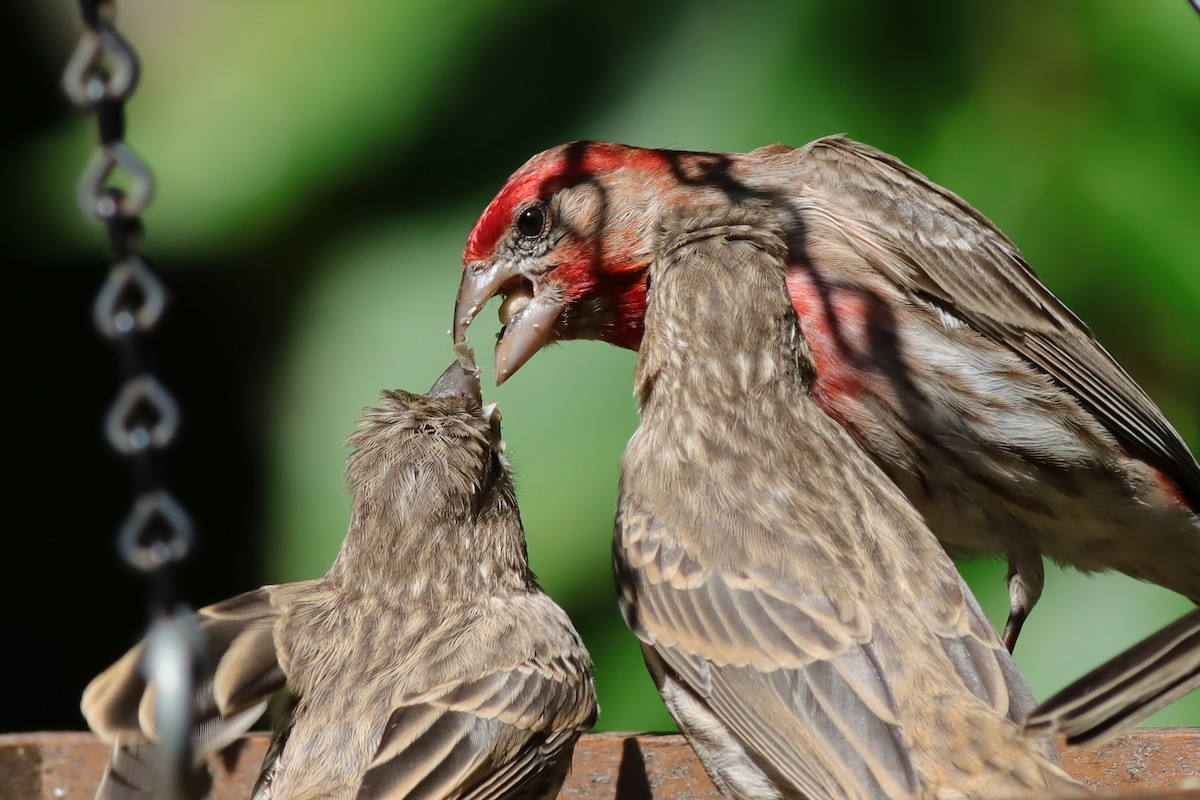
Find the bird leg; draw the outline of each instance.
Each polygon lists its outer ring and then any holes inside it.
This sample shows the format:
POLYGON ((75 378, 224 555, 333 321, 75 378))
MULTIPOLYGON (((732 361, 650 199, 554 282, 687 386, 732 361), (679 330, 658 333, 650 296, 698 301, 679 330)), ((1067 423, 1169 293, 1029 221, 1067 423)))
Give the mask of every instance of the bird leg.
POLYGON ((1010 609, 1008 619, 1002 635, 1003 644, 1011 654, 1014 650, 1017 639, 1027 618, 1041 596, 1044 584, 1044 566, 1039 552, 1035 549, 1020 548, 1011 550, 1009 554, 1007 579, 1010 601, 1010 609))

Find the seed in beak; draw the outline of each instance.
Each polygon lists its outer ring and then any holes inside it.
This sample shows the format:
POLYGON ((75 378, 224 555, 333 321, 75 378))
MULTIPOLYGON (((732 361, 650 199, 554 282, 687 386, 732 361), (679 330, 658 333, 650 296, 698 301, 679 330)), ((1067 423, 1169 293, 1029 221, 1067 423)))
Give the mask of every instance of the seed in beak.
POLYGON ((502 325, 506 325, 525 308, 533 298, 532 288, 524 285, 514 289, 507 294, 499 309, 499 318, 502 325))

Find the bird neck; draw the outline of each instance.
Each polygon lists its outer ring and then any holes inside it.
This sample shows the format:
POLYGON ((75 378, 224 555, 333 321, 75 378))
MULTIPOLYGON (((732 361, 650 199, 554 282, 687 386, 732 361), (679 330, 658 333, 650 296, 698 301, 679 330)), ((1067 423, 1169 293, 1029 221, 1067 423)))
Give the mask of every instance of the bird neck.
POLYGON ((759 310, 745 315, 723 314, 703 315, 659 314, 643 341, 635 373, 635 392, 643 415, 661 407, 667 414, 680 403, 696 403, 703 407, 738 408, 740 413, 751 413, 774 403, 794 400, 800 393, 809 394, 816 376, 806 340, 801 335, 793 312, 788 306, 775 315, 759 310))
POLYGON ((535 583, 528 564, 523 532, 514 507, 511 514, 498 514, 494 507, 458 514, 422 516, 409 514, 403 521, 378 510, 355 508, 344 544, 329 572, 329 579, 343 586, 397 601, 434 596, 473 602, 499 593, 524 591, 535 583))

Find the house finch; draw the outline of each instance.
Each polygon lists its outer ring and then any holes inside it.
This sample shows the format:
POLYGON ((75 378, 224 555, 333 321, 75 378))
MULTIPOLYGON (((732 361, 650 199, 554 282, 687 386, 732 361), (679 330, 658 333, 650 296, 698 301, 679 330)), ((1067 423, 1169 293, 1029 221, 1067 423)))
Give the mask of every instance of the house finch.
MULTIPOLYGON (((597 712, 590 660, 566 614, 542 592, 528 566, 526 546, 508 464, 500 452, 498 418, 482 409, 477 375, 456 363, 438 380, 428 397, 400 391, 384 392, 381 407, 368 409, 348 443, 354 448, 345 471, 354 503, 346 539, 328 574, 319 579, 265 587, 200 610, 199 619, 215 657, 198 675, 196 715, 200 757, 245 731, 261 713, 270 694, 284 687, 290 692, 289 715, 276 730, 254 792, 254 798, 553 798, 564 781, 577 737, 593 723, 597 712)), ((139 672, 140 645, 93 681, 83 695, 83 712, 94 732, 118 742, 113 774, 107 775, 100 796, 133 797, 140 776, 121 773, 121 748, 144 760, 145 741, 153 741, 154 690, 139 672)))
POLYGON ((1114 657, 1044 702, 1031 714, 1025 725, 1025 730, 1042 735, 1057 734, 1065 735, 1069 744, 1094 746, 1108 739, 1200 686, 1200 609, 1196 609, 1114 657))
POLYGON ((1041 790, 1078 790, 1043 742, 1027 738, 1016 723, 1032 708, 1030 691, 955 568, 917 512, 887 477, 813 401, 814 363, 784 286, 786 243, 771 211, 721 207, 667 212, 650 273, 653 284, 634 381, 641 421, 623 456, 613 554, 621 606, 664 700, 717 786, 729 798, 1015 797, 1041 790))
MULTIPOLYGON (((775 145, 742 154, 688 153, 577 141, 536 155, 513 175, 484 212, 469 236, 453 325, 459 341, 476 313, 495 293, 506 295, 500 313, 506 326, 496 349, 496 377, 501 382, 549 341, 589 337, 636 349, 642 340, 648 268, 654 259, 656 232, 665 213, 680 206, 768 207, 784 231, 789 294, 816 367, 813 397, 826 414, 847 430, 914 504, 951 555, 999 553, 1009 560, 1010 613, 1003 637, 1010 651, 1043 586, 1042 555, 1086 571, 1116 569, 1200 600, 1200 466, 1156 406, 1075 316, 1042 285, 1011 242, 986 218, 955 195, 886 154, 841 137, 828 137, 798 149, 775 145)), ((734 274, 720 292, 736 291, 744 280, 734 274)))

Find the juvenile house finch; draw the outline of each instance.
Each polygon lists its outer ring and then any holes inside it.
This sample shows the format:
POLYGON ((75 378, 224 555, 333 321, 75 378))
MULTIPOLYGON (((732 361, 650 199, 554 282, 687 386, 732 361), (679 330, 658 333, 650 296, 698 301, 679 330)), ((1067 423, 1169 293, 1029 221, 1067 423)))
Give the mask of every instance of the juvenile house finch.
POLYGON ((1025 725, 1026 731, 1042 735, 1065 734, 1068 744, 1093 746, 1110 738, 1200 686, 1200 609, 1196 609, 1119 654, 1042 703, 1030 716, 1025 725))
MULTIPOLYGON (((847 430, 908 497, 952 556, 997 552, 1009 560, 1010 613, 1003 637, 1010 651, 1043 586, 1042 554, 1085 571, 1116 569, 1200 600, 1200 466, 1155 405, 1075 316, 1042 285, 1011 242, 977 210, 894 158, 842 137, 828 137, 798 149, 775 145, 742 154, 673 152, 581 141, 539 153, 516 172, 484 211, 468 239, 454 323, 457 340, 489 297, 505 294, 500 316, 506 327, 496 349, 496 381, 503 381, 548 341, 594 337, 632 349, 642 340, 647 270, 654 258, 654 240, 663 214, 678 206, 767 207, 784 228, 788 289, 816 368, 813 397, 826 414, 847 430)), ((737 291, 744 281, 735 274, 721 292, 737 291)))
MULTIPOLYGON (((200 757, 238 736, 256 720, 272 692, 287 687, 291 714, 276 730, 254 792, 254 798, 554 798, 565 778, 577 737, 592 725, 597 712, 590 659, 565 613, 542 592, 529 569, 524 536, 508 465, 500 451, 498 419, 482 410, 478 377, 455 363, 425 396, 389 390, 378 408, 368 408, 348 444, 354 448, 345 473, 354 504, 345 541, 329 572, 319 579, 265 587, 200 610, 199 617, 215 659, 200 675, 196 701, 200 757)), ((118 748, 101 797, 136 797, 129 784, 153 797, 153 787, 140 786, 138 742, 153 741, 153 695, 139 671, 140 645, 88 685, 81 704, 90 727, 118 748), (122 745, 135 761, 120 758, 122 745)))
POLYGON ((730 798, 1018 797, 1045 790, 1073 792, 1080 787, 1059 767, 1046 742, 1027 738, 1016 724, 1033 706, 1027 686, 943 549, 899 489, 813 401, 814 364, 784 286, 786 245, 769 211, 727 208, 669 212, 650 272, 653 288, 634 380, 641 421, 623 456, 613 556, 623 615, 636 636, 663 699, 717 786, 730 798))

